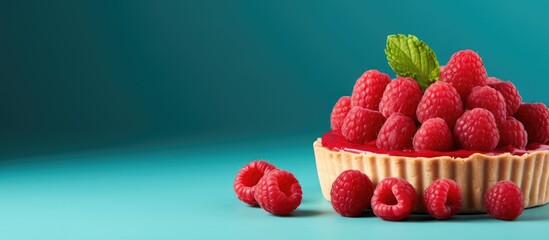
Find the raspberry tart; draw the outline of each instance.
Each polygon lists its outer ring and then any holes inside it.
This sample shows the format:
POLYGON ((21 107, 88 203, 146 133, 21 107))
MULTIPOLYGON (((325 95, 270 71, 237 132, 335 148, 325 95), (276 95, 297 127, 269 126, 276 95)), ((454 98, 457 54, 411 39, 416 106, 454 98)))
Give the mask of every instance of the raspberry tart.
MULTIPOLYGON (((334 106, 330 120, 332 129, 324 134, 313 143, 319 180, 324 197, 329 201, 332 184, 341 173, 351 169, 360 171, 368 176, 375 186, 386 178, 401 178, 410 183, 418 194, 417 199, 422 199, 426 189, 438 179, 451 179, 459 185, 462 197, 460 213, 471 213, 486 212, 483 199, 486 192, 498 182, 506 180, 514 183, 520 188, 526 208, 549 203, 549 111, 544 103, 523 103, 519 92, 511 82, 488 76, 480 55, 470 49, 455 52, 445 66, 440 66, 433 51, 423 42, 412 35, 398 35, 388 36, 385 50, 389 64, 398 77, 393 80, 386 74, 376 70, 368 70, 357 80, 351 95, 340 98, 334 106)), ((426 212, 422 201, 415 201, 414 212, 426 212)))

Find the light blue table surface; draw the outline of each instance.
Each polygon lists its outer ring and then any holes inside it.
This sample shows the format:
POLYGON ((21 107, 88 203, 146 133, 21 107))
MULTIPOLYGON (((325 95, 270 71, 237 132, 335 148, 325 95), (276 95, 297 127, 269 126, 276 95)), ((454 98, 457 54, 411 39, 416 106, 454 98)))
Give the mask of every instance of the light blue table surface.
POLYGON ((519 239, 543 239, 548 234, 549 220, 549 205, 527 210, 515 221, 507 222, 493 219, 486 215, 461 215, 450 221, 435 221, 424 215, 413 216, 406 222, 386 222, 374 216, 365 216, 361 218, 343 218, 336 214, 329 203, 322 197, 317 179, 312 147, 313 138, 294 137, 292 138, 256 139, 234 142, 221 142, 205 144, 165 144, 139 145, 117 149, 109 149, 2 160, 0 164, 0 239, 251 239, 336 239, 349 238, 372 239, 519 239), (290 217, 276 217, 258 208, 249 207, 238 201, 232 190, 232 183, 237 172, 245 163, 258 158, 266 158, 279 167, 293 172, 301 183, 304 192, 302 205, 290 217))

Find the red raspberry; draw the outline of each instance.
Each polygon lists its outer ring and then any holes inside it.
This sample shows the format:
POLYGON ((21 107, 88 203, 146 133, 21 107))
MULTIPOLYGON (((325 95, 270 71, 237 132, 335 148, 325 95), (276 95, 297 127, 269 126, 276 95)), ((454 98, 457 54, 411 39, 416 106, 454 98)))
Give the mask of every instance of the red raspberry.
POLYGON ((459 95, 453 86, 447 83, 441 81, 437 81, 429 86, 426 90, 419 104, 418 103, 417 114, 418 120, 423 123, 429 119, 439 117, 445 120, 450 128, 453 128, 455 121, 464 113, 463 104, 459 95))
POLYGON ((522 101, 522 97, 520 95, 518 91, 513 83, 506 81, 508 82, 501 82, 488 85, 499 92, 500 92, 504 99, 505 99, 506 107, 506 111, 508 116, 512 116, 518 109, 522 101))
POLYGON ((341 132, 341 126, 343 125, 343 121, 347 115, 351 108, 351 98, 348 96, 342 96, 336 103, 332 110, 330 119, 332 131, 341 132))
POLYGON ((258 204, 254 197, 256 187, 255 187, 262 177, 268 172, 277 168, 273 165, 263 160, 257 160, 249 163, 242 168, 238 173, 234 182, 233 187, 236 194, 239 200, 243 202, 252 206, 257 206, 258 204))
POLYGON ((494 84, 498 83, 503 82, 503 81, 495 77, 488 77, 486 81, 487 84, 494 84))
POLYGON ((489 111, 493 114, 496 121, 499 124, 504 121, 507 117, 507 113, 505 100, 501 93, 492 88, 488 86, 479 86, 474 88, 473 88, 467 99, 467 105, 466 103, 468 109, 479 108, 483 108, 489 111))
POLYGON ((504 220, 514 220, 523 212, 524 208, 524 201, 522 192, 516 184, 510 181, 500 181, 492 187, 485 193, 484 200, 484 207, 487 213, 491 216, 497 219, 504 220))
POLYGON ((380 112, 367 109, 359 107, 353 107, 345 118, 343 124, 341 130, 342 135, 349 141, 355 143, 362 144, 367 141, 370 141, 375 139, 380 129, 385 121, 385 119, 380 112))
POLYGON ((394 113, 401 113, 415 120, 416 119, 416 109, 422 95, 421 89, 415 80, 411 78, 407 78, 399 77, 387 85, 380 103, 379 108, 384 117, 388 118, 394 113))
POLYGON ((419 129, 414 136, 413 141, 413 146, 416 151, 426 150, 437 151, 447 151, 451 150, 454 144, 453 136, 451 131, 446 122, 441 118, 431 118, 423 123, 419 129))
POLYGON ((367 175, 357 170, 346 170, 337 177, 332 186, 330 194, 331 196, 331 204, 336 212, 343 216, 350 217, 359 216, 365 209, 369 207, 373 192, 374 189, 373 184, 367 175))
POLYGON ((462 198, 460 186, 454 181, 449 179, 438 179, 426 189, 423 196, 423 203, 426 210, 430 215, 439 220, 448 219, 460 211, 461 207, 462 198))
POLYGON ((256 187, 255 198, 261 207, 265 210, 275 215, 288 215, 300 205, 302 198, 302 189, 298 181, 293 174, 284 170, 276 169, 267 173, 259 182, 256 187))
POLYGON ((493 114, 488 110, 480 108, 476 108, 466 111, 457 121, 454 130, 454 135, 458 144, 463 148, 468 150, 491 151, 496 147, 499 141, 499 134, 493 114))
POLYGON ((487 85, 486 81, 487 77, 486 70, 480 57, 477 53, 471 50, 462 50, 453 54, 446 66, 440 77, 441 80, 450 84, 457 90, 463 100, 465 100, 473 87, 487 85))
POLYGON ((387 85, 392 80, 387 74, 380 72, 376 70, 368 70, 357 80, 354 86, 351 98, 351 107, 358 106, 368 109, 378 111, 379 109, 379 104, 384 91, 387 85))
POLYGON ((528 143, 539 143, 543 144, 549 142, 549 111, 544 103, 526 103, 525 104, 521 104, 514 117, 523 124, 526 131, 528 135, 528 143))
POLYGON ((389 177, 384 179, 376 186, 371 203, 374 214, 379 217, 385 220, 395 221, 399 221, 410 215, 416 203, 417 194, 413 186, 405 180, 400 178, 389 177))
POLYGON ((524 128, 523 124, 519 121, 512 117, 508 117, 506 121, 499 125, 500 136, 500 140, 498 145, 499 147, 512 146, 519 149, 524 149, 527 143, 528 138, 526 130, 524 128))
POLYGON ((389 117, 382 127, 379 133, 376 141, 376 145, 379 149, 388 150, 395 150, 412 149, 412 139, 417 130, 415 122, 410 118, 404 115, 399 113, 395 113, 389 117))

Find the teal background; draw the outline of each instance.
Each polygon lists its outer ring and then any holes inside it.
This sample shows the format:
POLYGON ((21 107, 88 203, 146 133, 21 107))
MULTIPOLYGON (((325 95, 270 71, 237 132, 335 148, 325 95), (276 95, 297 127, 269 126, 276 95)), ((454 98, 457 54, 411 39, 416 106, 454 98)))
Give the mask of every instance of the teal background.
POLYGON ((546 3, 517 5, 506 1, 424 1, 420 3, 405 1, 200 1, 64 0, 40 1, 34 0, 12 1, 0 0, 0 103, 1 115, 0 134, 2 153, 9 156, 109 146, 166 139, 212 139, 221 140, 241 136, 245 138, 273 134, 291 135, 300 134, 317 135, 328 127, 330 108, 339 96, 350 94, 354 82, 365 70, 375 68, 394 75, 386 62, 383 50, 387 34, 411 33, 426 41, 436 52, 441 64, 445 64, 454 51, 469 48, 478 51, 482 57, 490 75, 512 80, 521 92, 525 100, 547 102, 544 85, 547 80, 544 75, 549 48, 546 43, 549 33, 546 3))
POLYGON ((490 75, 513 81, 525 100, 548 103, 546 69, 549 52, 549 19, 547 2, 477 1, 254 1, 86 0, 76 1, 0 0, 0 239, 161 239, 242 237, 247 239, 268 234, 272 239, 286 236, 332 238, 342 235, 364 237, 371 233, 374 237, 433 236, 444 233, 457 240, 469 231, 484 236, 514 237, 518 234, 545 235, 539 230, 549 222, 549 210, 547 206, 526 211, 517 222, 500 222, 483 215, 461 216, 455 221, 437 222, 418 216, 405 223, 388 223, 372 217, 350 219, 337 217, 320 195, 311 146, 313 140, 328 129, 331 107, 340 96, 349 95, 356 79, 367 69, 378 69, 394 76, 383 53, 387 34, 413 33, 432 47, 443 65, 456 50, 470 48, 480 53, 490 75), (255 158, 266 158, 278 166, 294 172, 304 187, 304 202, 292 218, 271 217, 260 209, 246 207, 235 199, 230 185, 241 166, 255 158))

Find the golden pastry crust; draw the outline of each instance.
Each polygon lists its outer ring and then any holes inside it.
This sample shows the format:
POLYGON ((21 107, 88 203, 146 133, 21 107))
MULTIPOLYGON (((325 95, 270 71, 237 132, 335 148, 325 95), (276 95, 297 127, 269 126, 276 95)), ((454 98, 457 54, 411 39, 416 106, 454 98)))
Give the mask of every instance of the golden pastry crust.
POLYGON ((424 212, 422 204, 423 191, 433 182, 438 179, 447 178, 455 180, 460 186, 462 190, 462 208, 461 213, 473 213, 484 212, 483 205, 483 197, 485 192, 498 181, 507 180, 515 182, 523 192, 525 207, 533 207, 549 203, 549 150, 539 151, 518 156, 507 153, 495 156, 476 153, 467 158, 441 157, 428 158, 404 157, 391 156, 383 154, 365 153, 354 153, 343 151, 333 151, 322 146, 322 141, 319 137, 313 144, 319 180, 324 197, 330 201, 330 192, 332 183, 339 174, 345 170, 352 169, 359 170, 368 175, 374 184, 387 177, 397 177, 405 179, 412 184, 418 193, 418 200, 414 212, 424 212))

